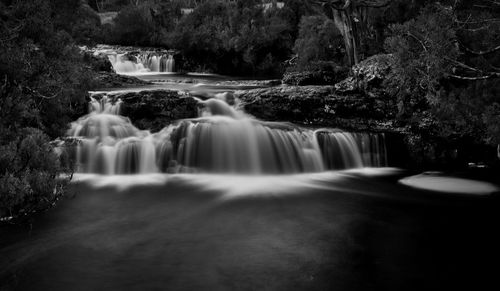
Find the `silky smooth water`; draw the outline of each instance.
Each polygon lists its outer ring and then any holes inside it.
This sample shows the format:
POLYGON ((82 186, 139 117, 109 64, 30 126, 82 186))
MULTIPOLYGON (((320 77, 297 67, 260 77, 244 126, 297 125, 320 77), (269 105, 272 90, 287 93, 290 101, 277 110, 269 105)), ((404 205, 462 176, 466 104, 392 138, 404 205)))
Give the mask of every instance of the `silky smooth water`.
POLYGON ((224 94, 219 94, 220 98, 200 100, 200 118, 180 120, 157 133, 136 129, 128 118, 120 115, 121 100, 110 93, 99 100, 91 98, 89 114, 72 123, 68 135, 81 140, 76 149, 78 171, 88 173, 116 174, 151 173, 160 172, 221 173, 274 174, 321 172, 326 170, 368 167, 379 167, 388 165, 384 134, 354 133, 344 132, 337 129, 308 129, 285 123, 260 121, 229 105, 224 100, 224 94))
POLYGON ((0 290, 309 290, 495 290, 499 288, 495 265, 499 257, 497 230, 499 226, 498 198, 490 197, 454 195, 415 190, 395 183, 404 172, 371 169, 328 172, 312 174, 254 176, 250 175, 178 174, 108 175, 77 174, 67 197, 56 208, 38 216, 31 226, 0 225, 0 290))
POLYGON ((147 52, 149 53, 141 53, 137 55, 115 53, 107 54, 108 58, 114 69, 116 73, 123 74, 134 74, 148 72, 163 72, 170 73, 175 72, 175 62, 173 55, 167 54, 163 54, 153 53, 147 52))

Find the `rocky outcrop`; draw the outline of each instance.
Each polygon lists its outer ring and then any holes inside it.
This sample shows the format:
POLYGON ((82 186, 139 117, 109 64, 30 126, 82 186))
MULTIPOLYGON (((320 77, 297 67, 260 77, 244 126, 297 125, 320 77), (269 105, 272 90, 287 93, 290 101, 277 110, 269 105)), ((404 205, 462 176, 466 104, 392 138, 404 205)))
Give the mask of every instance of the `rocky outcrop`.
POLYGON ((283 77, 282 82, 285 84, 297 86, 316 85, 332 85, 340 81, 346 77, 348 70, 342 67, 330 64, 326 65, 319 65, 314 67, 299 71, 290 71, 285 73, 283 77))
MULTIPOLYGON (((240 105, 245 112, 265 121, 286 121, 302 125, 319 127, 324 126, 341 128, 351 130, 395 130, 393 121, 396 109, 393 100, 383 100, 358 94, 348 96, 336 94, 334 86, 281 86, 238 91, 230 95, 240 99, 240 105)), ((122 99, 122 115, 129 117, 136 126, 143 129, 149 129, 157 131, 174 121, 180 119, 197 117, 199 106, 197 101, 193 98, 175 91, 167 90, 151 90, 147 91, 120 93, 105 93, 93 96, 98 99, 105 94, 115 100, 122 99)))
POLYGON ((95 79, 96 84, 96 88, 120 88, 125 87, 142 86, 151 84, 150 82, 144 81, 132 76, 120 75, 113 72, 105 72, 101 71, 96 74, 95 79))
POLYGON ((373 94, 375 91, 379 90, 384 80, 386 80, 390 74, 394 60, 393 55, 387 54, 381 54, 370 57, 356 65, 352 67, 352 75, 344 80, 336 84, 335 85, 336 92, 343 94, 349 94, 358 92, 361 93, 373 94))
POLYGON ((364 130, 385 130, 393 127, 392 121, 396 110, 394 100, 382 100, 365 96, 360 94, 354 94, 349 96, 336 94, 334 86, 283 86, 235 92, 235 96, 241 100, 243 109, 248 113, 260 119, 271 121, 286 121, 306 125, 340 127, 345 129, 364 130))
POLYGON ((95 55, 87 51, 83 51, 83 58, 84 60, 92 69, 93 70, 97 72, 107 72, 109 73, 114 72, 113 67, 111 63, 107 57, 103 55, 95 55))
POLYGON ((129 76, 116 74, 111 63, 108 58, 105 54, 97 54, 85 47, 81 47, 82 52, 84 61, 91 70, 95 72, 94 77, 94 85, 95 89, 114 88, 118 88, 134 86, 141 86, 151 84, 150 82, 144 81, 132 76, 129 76))
MULTIPOLYGON (((147 91, 120 93, 105 93, 115 101, 122 99, 121 114, 130 118, 134 125, 141 129, 148 129, 153 132, 157 132, 173 122, 180 119, 197 117, 198 113, 198 102, 191 97, 179 94, 177 91, 167 90, 152 90, 147 91)), ((95 98, 103 97, 104 94, 92 96, 95 98)))

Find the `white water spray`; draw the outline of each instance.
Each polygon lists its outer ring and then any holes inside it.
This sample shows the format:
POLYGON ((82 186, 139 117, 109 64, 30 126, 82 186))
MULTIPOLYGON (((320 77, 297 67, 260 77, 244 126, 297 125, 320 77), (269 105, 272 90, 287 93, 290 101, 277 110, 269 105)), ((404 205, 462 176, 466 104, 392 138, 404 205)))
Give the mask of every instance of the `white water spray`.
POLYGON ((203 105, 199 118, 181 120, 157 133, 136 129, 129 119, 120 115, 122 103, 121 99, 105 95, 99 100, 93 95, 89 104, 90 113, 72 123, 69 135, 81 140, 76 150, 78 172, 107 174, 158 173, 157 172, 273 174, 321 172, 327 170, 387 166, 384 134, 350 133, 332 129, 304 129, 288 123, 264 122, 250 117, 232 107, 220 99, 211 99, 199 102, 203 105))

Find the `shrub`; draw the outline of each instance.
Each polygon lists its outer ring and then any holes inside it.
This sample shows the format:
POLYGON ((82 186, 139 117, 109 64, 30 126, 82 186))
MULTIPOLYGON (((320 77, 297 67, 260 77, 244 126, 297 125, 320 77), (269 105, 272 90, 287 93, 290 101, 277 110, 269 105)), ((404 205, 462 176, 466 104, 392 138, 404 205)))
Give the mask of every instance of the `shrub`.
POLYGON ((34 211, 49 207, 59 195, 61 195, 66 181, 57 179, 58 175, 63 171, 58 162, 58 157, 49 143, 49 137, 38 129, 30 128, 25 128, 18 132, 13 140, 1 140, 0 149, 0 217, 28 214, 34 211))

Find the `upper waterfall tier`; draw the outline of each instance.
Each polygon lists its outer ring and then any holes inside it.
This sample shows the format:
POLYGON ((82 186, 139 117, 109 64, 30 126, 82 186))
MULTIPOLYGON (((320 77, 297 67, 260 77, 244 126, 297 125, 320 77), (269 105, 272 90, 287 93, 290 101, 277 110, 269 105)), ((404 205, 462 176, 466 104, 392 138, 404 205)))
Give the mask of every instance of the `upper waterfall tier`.
POLYGON ((73 122, 68 134, 81 140, 75 151, 79 171, 88 173, 119 174, 166 172, 271 174, 290 173, 317 172, 334 169, 387 166, 387 161, 384 134, 351 133, 333 129, 304 129, 288 123, 264 122, 250 117, 219 99, 200 100, 200 118, 185 119, 166 127, 158 133, 152 133, 135 128, 128 118, 119 115, 122 104, 121 100, 105 96, 98 100, 91 98, 89 114, 73 122))
POLYGON ((116 73, 121 74, 137 74, 151 72, 176 72, 174 55, 178 53, 176 50, 166 50, 151 48, 127 47, 117 46, 99 45, 92 48, 82 47, 82 50, 89 51, 95 55, 107 56, 116 73))
POLYGON ((175 72, 175 61, 172 55, 168 54, 164 54, 145 52, 147 53, 129 54, 108 54, 108 57, 116 73, 123 74, 128 74, 150 72, 175 72))

